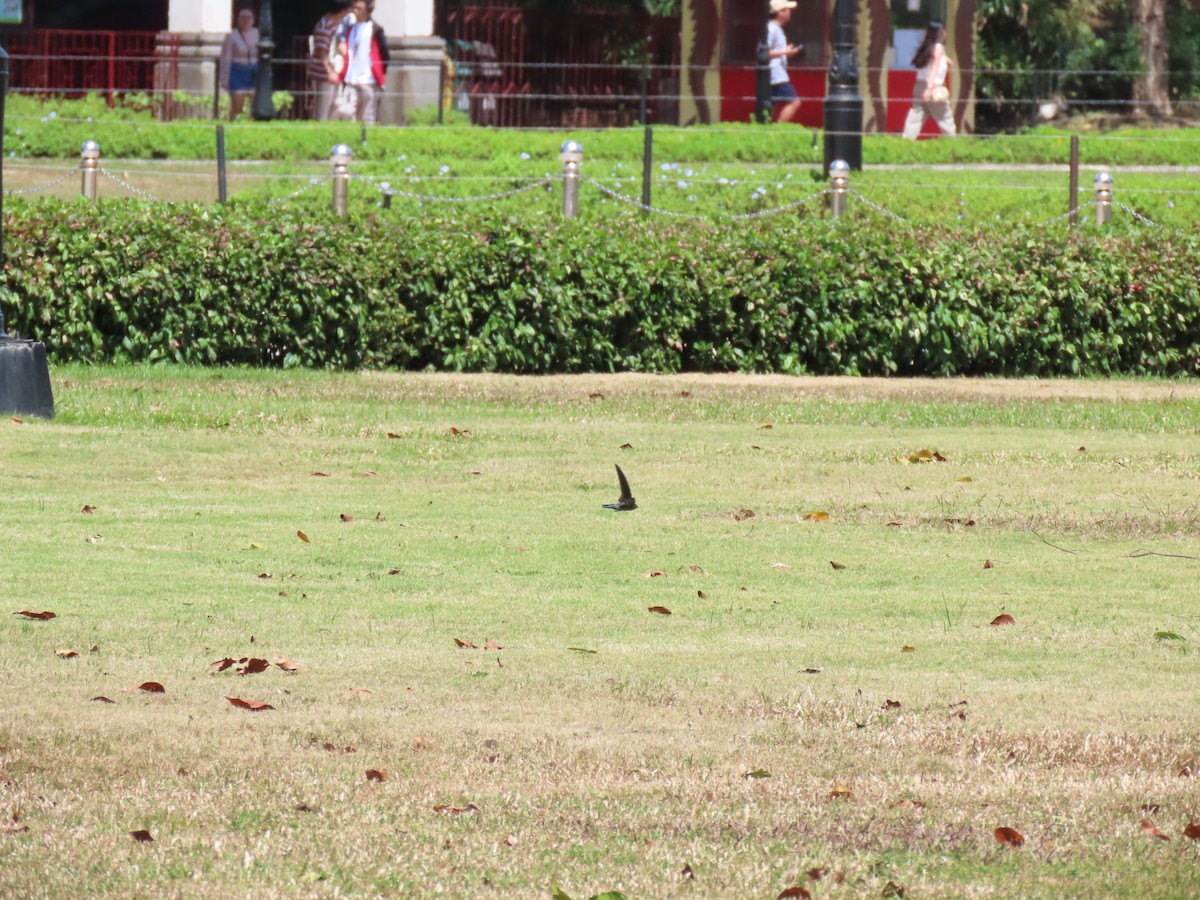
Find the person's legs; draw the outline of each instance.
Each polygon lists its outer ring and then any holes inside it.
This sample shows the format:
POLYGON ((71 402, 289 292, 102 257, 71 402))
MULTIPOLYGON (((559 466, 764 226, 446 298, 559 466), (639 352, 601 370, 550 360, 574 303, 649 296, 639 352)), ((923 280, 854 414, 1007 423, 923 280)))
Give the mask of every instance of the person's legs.
POLYGON ((773 105, 779 110, 775 121, 782 122, 791 122, 802 104, 793 86, 789 81, 771 84, 772 98, 773 105))
POLYGON ((338 85, 332 84, 326 79, 317 80, 315 89, 316 93, 314 116, 317 121, 329 121, 337 91, 338 85))
POLYGON ((367 84, 354 85, 358 99, 358 120, 365 125, 372 125, 376 123, 379 97, 380 93, 373 85, 367 84))
POLYGON ((907 115, 902 134, 903 139, 916 140, 922 130, 927 114, 926 108, 922 98, 924 87, 924 83, 918 83, 914 88, 913 104, 907 115))
POLYGON ((956 136, 956 128, 953 116, 953 112, 951 104, 947 101, 943 101, 929 104, 929 113, 934 119, 942 133, 949 136, 956 136))
POLYGON ((239 91, 235 91, 230 94, 231 103, 230 108, 230 120, 236 120, 242 113, 246 100, 249 95, 247 92, 239 91))

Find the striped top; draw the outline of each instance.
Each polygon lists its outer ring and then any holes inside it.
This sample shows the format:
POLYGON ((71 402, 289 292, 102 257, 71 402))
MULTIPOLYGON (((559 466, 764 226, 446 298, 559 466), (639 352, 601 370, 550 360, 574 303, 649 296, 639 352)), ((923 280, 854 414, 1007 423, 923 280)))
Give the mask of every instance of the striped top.
POLYGON ((307 63, 306 70, 309 79, 313 81, 326 81, 328 77, 324 62, 328 55, 332 39, 339 29, 344 13, 327 13, 318 21, 312 33, 311 48, 311 55, 307 63))

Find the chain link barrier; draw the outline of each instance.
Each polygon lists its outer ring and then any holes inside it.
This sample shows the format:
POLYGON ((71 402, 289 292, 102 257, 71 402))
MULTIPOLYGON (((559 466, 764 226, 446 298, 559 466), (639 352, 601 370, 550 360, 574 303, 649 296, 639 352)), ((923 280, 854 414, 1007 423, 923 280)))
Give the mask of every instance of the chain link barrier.
POLYGON ((305 185, 299 189, 283 196, 270 199, 267 205, 274 206, 293 200, 322 185, 332 180, 333 175, 326 175, 322 177, 312 177, 309 184, 305 185))
POLYGON ((1141 214, 1122 203, 1118 201, 1113 201, 1115 205, 1124 211, 1143 223, 1156 228, 1160 226, 1147 217, 1141 214))
POLYGON ((103 168, 98 168, 97 172, 108 178, 134 195, 153 202, 167 202, 149 192, 138 188, 123 179, 112 172, 103 168))
POLYGON ((847 192, 877 211, 898 221, 908 221, 907 219, 888 210, 866 197, 857 191, 851 189, 847 192))
POLYGON ((828 189, 824 189, 816 192, 802 199, 783 206, 751 213, 737 214, 727 217, 733 221, 753 220, 792 210, 808 203, 815 198, 827 196, 833 192, 828 189))
POLYGON ((505 199, 542 188, 550 188, 556 179, 544 178, 532 183, 508 191, 465 197, 427 195, 408 192, 393 188, 386 182, 377 184, 374 177, 350 174, 349 178, 366 184, 388 197, 399 196, 424 202, 466 203, 475 202, 484 202, 505 199))
POLYGON ((72 169, 66 171, 58 178, 50 182, 40 185, 31 187, 16 189, 8 189, 4 190, 4 194, 8 196, 16 196, 36 193, 42 191, 48 190, 64 183, 74 177, 78 177, 79 169, 72 169))

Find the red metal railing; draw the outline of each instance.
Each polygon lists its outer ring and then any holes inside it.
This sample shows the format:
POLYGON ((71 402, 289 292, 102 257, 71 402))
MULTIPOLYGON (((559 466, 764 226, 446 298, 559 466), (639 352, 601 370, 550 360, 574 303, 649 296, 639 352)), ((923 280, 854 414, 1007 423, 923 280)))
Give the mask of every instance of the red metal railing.
POLYGON ((90 92, 103 93, 111 106, 115 97, 128 92, 150 92, 156 88, 156 67, 165 61, 159 50, 165 50, 169 60, 172 54, 171 35, 162 35, 158 32, 49 29, 6 32, 0 41, 10 56, 10 88, 15 91, 45 94, 81 95, 90 92))

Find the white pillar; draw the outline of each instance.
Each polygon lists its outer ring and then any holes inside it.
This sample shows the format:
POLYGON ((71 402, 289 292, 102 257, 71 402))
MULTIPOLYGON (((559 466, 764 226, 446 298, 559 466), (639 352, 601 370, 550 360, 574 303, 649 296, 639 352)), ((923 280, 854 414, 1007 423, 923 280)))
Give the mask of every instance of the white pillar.
POLYGON ((390 37, 416 36, 421 37, 431 35, 433 30, 433 0, 377 0, 373 19, 379 23, 390 37))
POLYGON ((214 32, 223 35, 229 31, 232 26, 232 0, 170 0, 168 16, 168 30, 174 32, 186 32, 193 33, 214 32))

